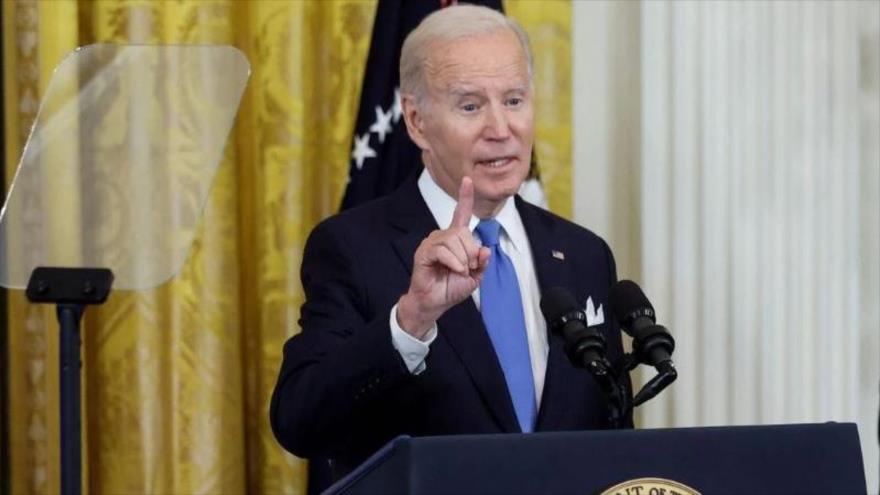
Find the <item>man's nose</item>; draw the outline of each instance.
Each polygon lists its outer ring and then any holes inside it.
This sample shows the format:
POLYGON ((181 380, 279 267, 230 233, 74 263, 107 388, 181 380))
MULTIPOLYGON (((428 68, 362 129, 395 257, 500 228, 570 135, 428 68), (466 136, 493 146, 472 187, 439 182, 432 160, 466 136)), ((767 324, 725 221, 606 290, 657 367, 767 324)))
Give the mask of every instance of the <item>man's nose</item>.
POLYGON ((484 138, 492 140, 504 140, 510 137, 510 130, 508 117, 503 107, 492 105, 489 112, 487 112, 486 120, 483 131, 484 138))

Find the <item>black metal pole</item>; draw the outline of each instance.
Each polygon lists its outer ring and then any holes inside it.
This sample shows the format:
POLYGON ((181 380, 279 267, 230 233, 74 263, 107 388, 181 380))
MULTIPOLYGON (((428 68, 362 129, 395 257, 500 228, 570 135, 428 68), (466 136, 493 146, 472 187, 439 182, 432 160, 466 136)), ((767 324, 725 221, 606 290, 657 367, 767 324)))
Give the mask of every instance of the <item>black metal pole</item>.
POLYGON ((80 382, 81 352, 80 324, 86 304, 103 304, 109 295, 113 279, 112 270, 101 268, 37 267, 32 272, 25 294, 32 303, 56 303, 59 328, 60 427, 61 495, 78 495, 82 492, 81 407, 81 389, 80 382))
POLYGON ((59 356, 60 382, 60 424, 61 486, 61 495, 73 495, 81 493, 81 413, 80 376, 81 358, 80 322, 85 306, 80 304, 57 304, 57 316, 60 327, 59 356))

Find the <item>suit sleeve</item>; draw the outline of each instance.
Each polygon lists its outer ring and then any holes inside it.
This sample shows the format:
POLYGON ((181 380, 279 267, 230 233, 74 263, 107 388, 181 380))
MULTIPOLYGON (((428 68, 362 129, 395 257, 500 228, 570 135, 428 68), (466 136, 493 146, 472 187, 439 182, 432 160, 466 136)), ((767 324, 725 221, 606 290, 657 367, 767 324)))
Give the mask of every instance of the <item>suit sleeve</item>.
POLYGON ((398 352, 392 345, 388 310, 373 315, 369 310, 365 281, 357 263, 352 244, 343 225, 331 220, 319 225, 310 235, 304 251, 301 275, 305 296, 300 319, 301 333, 289 339, 285 345, 282 364, 270 405, 270 421, 276 437, 287 450, 301 457, 332 456, 338 448, 355 441, 354 437, 375 430, 375 417, 386 393, 408 378, 409 374, 398 352))

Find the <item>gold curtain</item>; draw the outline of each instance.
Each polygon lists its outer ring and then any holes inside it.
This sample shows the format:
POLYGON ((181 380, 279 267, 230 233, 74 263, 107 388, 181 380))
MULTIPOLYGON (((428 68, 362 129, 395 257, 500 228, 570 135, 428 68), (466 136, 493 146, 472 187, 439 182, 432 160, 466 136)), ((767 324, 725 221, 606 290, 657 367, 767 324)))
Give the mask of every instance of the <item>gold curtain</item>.
MULTIPOLYGON (((156 289, 139 293, 115 292, 104 306, 87 309, 83 331, 84 489, 96 493, 304 493, 306 478, 305 463, 283 452, 274 440, 267 421, 268 402, 280 362, 283 341, 295 332, 302 295, 298 274, 302 246, 312 226, 337 209, 346 180, 352 132, 376 5, 375 0, 233 1, 109 1, 3 1, 3 29, 6 177, 11 179, 53 67, 73 48, 97 42, 138 43, 230 44, 245 51, 253 71, 191 252, 178 277, 156 289)), ((20 292, 9 292, 8 342, 11 468, 13 494, 54 493, 59 489, 57 327, 53 308, 29 304, 20 292)), ((570 216, 570 6, 567 0, 507 1, 505 7, 530 33, 536 62, 538 158, 552 210, 570 216)))

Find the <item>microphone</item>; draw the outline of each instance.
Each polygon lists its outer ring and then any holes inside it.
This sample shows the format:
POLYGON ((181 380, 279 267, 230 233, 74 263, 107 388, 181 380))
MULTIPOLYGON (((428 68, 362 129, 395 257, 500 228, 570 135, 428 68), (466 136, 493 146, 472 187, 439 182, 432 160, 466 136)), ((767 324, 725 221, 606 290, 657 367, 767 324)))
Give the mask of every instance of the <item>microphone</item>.
POLYGON ((619 370, 613 367, 606 357, 606 341, 604 333, 597 328, 588 326, 585 313, 569 291, 561 287, 555 287, 546 291, 540 302, 540 307, 550 330, 561 335, 565 344, 565 351, 573 366, 587 369, 591 374, 607 398, 608 417, 611 428, 633 427, 631 414, 632 410, 631 393, 628 379, 622 379, 619 375, 619 370))
POLYGON ((617 319, 622 326, 625 332, 633 338, 633 346, 637 359, 641 362, 656 367, 665 362, 671 362, 671 356, 675 347, 674 340, 666 328, 656 324, 654 309, 641 289, 636 283, 628 280, 622 280, 611 288, 610 303, 617 319))
POLYGON ((658 371, 658 375, 646 384, 634 399, 634 406, 637 406, 653 397, 677 378, 677 372, 671 357, 675 347, 675 341, 666 328, 656 324, 654 308, 638 285, 630 280, 621 280, 611 288, 610 303, 615 315, 625 332, 633 338, 633 353, 638 361, 652 366, 658 371))
POLYGON ((611 366, 605 356, 606 343, 604 334, 597 329, 587 326, 585 313, 581 310, 576 300, 564 287, 553 287, 541 298, 540 307, 550 329, 555 332, 561 334, 565 343, 565 351, 571 363, 576 367, 581 367, 585 368, 601 381, 611 373, 611 366))

